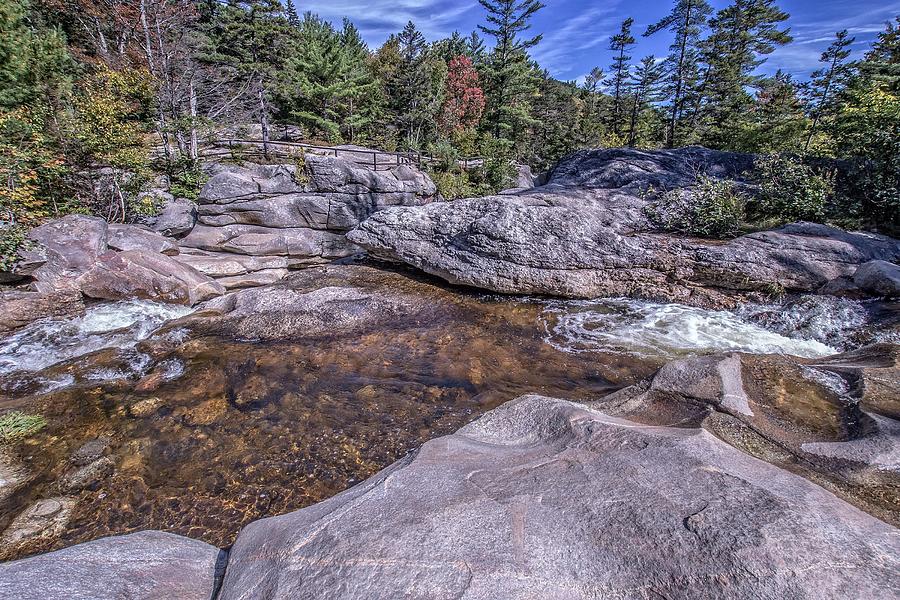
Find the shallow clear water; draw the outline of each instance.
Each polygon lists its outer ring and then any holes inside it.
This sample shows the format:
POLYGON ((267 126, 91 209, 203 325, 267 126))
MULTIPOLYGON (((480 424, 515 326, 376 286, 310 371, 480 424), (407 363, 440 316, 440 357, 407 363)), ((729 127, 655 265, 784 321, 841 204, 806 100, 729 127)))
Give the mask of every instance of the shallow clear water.
POLYGON ((546 333, 546 342, 563 352, 620 352, 645 357, 672 359, 681 356, 722 351, 740 351, 756 353, 790 354, 802 357, 816 357, 835 354, 838 350, 816 339, 804 339, 796 335, 785 335, 765 328, 734 312, 706 310, 677 304, 663 304, 625 299, 611 299, 596 301, 552 301, 547 303, 541 317, 546 333))
POLYGON ((553 302, 469 294, 403 275, 366 268, 339 268, 295 275, 297 289, 316 290, 326 286, 354 287, 365 293, 401 296, 410 309, 401 315, 344 333, 310 335, 301 328, 292 339, 264 343, 238 339, 220 329, 195 326, 191 318, 176 326, 162 324, 189 311, 181 307, 143 302, 112 303, 93 307, 80 319, 42 322, 0 341, 0 413, 11 408, 46 417, 47 428, 8 447, 10 459, 29 476, 28 484, 0 504, 0 531, 35 500, 60 495, 59 482, 73 471, 71 456, 85 443, 105 438, 114 470, 82 489, 66 492, 76 500, 70 521, 58 536, 37 539, 22 547, 0 548, 0 560, 142 529, 165 529, 225 547, 244 524, 259 518, 295 510, 331 496, 368 477, 427 440, 451 432, 501 403, 530 392, 588 402, 644 379, 671 357, 729 349, 817 356, 834 351, 825 341, 802 339, 799 333, 769 331, 748 315, 623 300, 596 302, 553 302))

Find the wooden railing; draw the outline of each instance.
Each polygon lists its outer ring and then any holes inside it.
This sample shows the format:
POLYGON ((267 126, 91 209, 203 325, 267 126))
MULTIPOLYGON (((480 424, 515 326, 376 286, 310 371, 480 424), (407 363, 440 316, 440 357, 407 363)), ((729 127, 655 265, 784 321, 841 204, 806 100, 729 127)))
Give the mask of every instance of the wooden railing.
MULTIPOLYGON (((415 152, 405 153, 353 148, 346 148, 285 141, 268 141, 245 139, 217 139, 201 145, 200 156, 205 158, 244 156, 254 156, 269 159, 295 159, 302 153, 308 152, 321 155, 346 158, 359 165, 376 170, 389 170, 404 164, 413 165, 421 169, 425 165, 437 163, 441 159, 415 152)), ((480 164, 483 159, 479 157, 459 159, 460 167, 467 169, 480 164)))

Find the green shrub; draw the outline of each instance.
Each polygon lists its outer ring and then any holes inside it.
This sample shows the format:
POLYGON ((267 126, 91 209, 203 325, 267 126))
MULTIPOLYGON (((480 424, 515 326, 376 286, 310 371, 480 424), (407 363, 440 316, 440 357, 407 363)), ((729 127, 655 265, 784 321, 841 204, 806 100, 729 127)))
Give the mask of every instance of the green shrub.
POLYGON ((21 226, 13 225, 5 227, 0 227, 0 271, 10 271, 19 258, 19 251, 27 246, 26 235, 27 229, 21 226))
POLYGON ((29 415, 19 411, 12 411, 0 416, 0 440, 7 442, 33 435, 45 427, 47 423, 43 416, 37 415, 29 415))
POLYGON ((753 218, 761 220, 773 219, 781 223, 799 221, 823 222, 825 216, 826 204, 833 195, 833 176, 823 176, 799 161, 779 154, 774 154, 758 160, 755 166, 754 178, 760 187, 760 195, 754 205, 753 218))
POLYGON ((208 178, 201 168, 198 162, 186 160, 174 165, 169 176, 170 177, 169 192, 177 198, 185 198, 194 201, 196 201, 204 184, 208 178))
POLYGON ((457 172, 431 172, 431 177, 437 187, 439 193, 444 199, 451 200, 472 197, 478 195, 470 182, 468 174, 464 171, 457 172))
POLYGON ((728 237, 736 235, 745 219, 745 198, 735 190, 733 182, 699 175, 694 186, 684 189, 670 190, 660 195, 658 199, 645 207, 645 213, 656 226, 664 230, 705 237, 728 237))

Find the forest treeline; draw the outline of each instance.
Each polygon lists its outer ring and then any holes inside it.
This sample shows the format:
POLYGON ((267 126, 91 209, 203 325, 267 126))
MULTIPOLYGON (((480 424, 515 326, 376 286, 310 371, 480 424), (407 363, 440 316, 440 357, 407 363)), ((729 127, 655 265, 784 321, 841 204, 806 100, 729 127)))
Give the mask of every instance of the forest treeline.
POLYGON ((761 75, 759 68, 774 49, 792 42, 786 14, 771 0, 737 0, 717 12, 704 0, 676 0, 669 13, 642 32, 626 17, 610 40, 611 64, 598 66, 580 83, 555 80, 530 54, 541 41, 529 22, 545 6, 538 0, 479 0, 485 16, 477 31, 428 42, 412 21, 378 48, 369 48, 349 19, 338 27, 311 13, 299 14, 292 1, 254 0, 5 0, 0 7, 0 200, 4 254, 18 242, 25 227, 68 211, 93 212, 112 220, 127 220, 156 209, 154 196, 139 193, 164 172, 175 195, 192 196, 203 178, 197 162, 199 147, 206 136, 252 126, 253 133, 269 139, 280 124, 298 126, 306 140, 426 152, 444 159, 434 175, 445 194, 456 197, 494 191, 505 184, 513 160, 543 170, 571 151, 586 147, 669 147, 696 144, 718 149, 794 156, 807 163, 836 164, 853 176, 840 209, 859 222, 897 225, 900 202, 900 20, 888 24, 860 61, 850 61, 851 34, 839 30, 808 82, 787 74, 761 75), (668 35, 673 41, 667 56, 633 56, 638 36, 668 35), (457 156, 485 156, 481 169, 459 170, 457 156))

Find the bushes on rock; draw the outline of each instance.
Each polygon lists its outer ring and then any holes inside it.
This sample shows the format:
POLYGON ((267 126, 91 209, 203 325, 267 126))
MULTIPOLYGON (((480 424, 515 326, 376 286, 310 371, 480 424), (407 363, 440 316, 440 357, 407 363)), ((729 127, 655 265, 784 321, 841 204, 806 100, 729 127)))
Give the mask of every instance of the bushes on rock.
POLYGON ((672 190, 662 193, 657 200, 647 205, 645 212, 650 220, 658 227, 663 230, 705 237, 729 237, 738 234, 745 217, 745 198, 736 190, 733 182, 714 178, 702 174, 697 177, 695 185, 689 188, 672 190))
POLYGON ((782 223, 801 221, 822 222, 825 217, 827 204, 834 192, 833 175, 819 174, 812 168, 799 161, 780 154, 772 154, 756 161, 754 177, 760 188, 759 196, 753 204, 752 216, 760 220, 772 220, 782 223))

